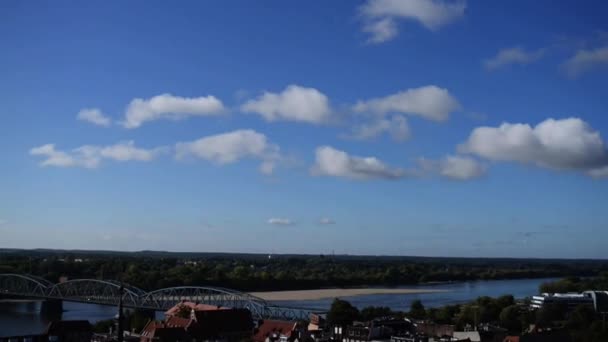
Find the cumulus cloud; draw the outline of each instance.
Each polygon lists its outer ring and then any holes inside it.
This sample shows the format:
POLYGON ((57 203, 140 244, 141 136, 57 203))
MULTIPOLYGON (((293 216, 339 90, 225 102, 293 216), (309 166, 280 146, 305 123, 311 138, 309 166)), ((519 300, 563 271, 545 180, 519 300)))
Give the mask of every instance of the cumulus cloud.
POLYGON ((608 178, 608 166, 604 166, 604 167, 597 168, 589 170, 588 173, 591 177, 596 178, 608 178))
POLYGON ((394 141, 406 141, 410 136, 410 129, 406 119, 402 116, 395 115, 390 119, 381 119, 366 123, 361 124, 354 126, 351 133, 344 136, 346 138, 357 140, 367 140, 375 138, 383 133, 388 132, 394 141))
POLYGON ((334 220, 330 218, 324 217, 319 220, 319 224, 325 225, 329 225, 337 223, 334 220))
POLYGON ((231 132, 204 137, 194 141, 177 143, 175 147, 177 159, 183 159, 184 157, 191 156, 209 161, 220 165, 233 163, 246 158, 251 158, 261 160, 260 171, 265 174, 269 174, 273 173, 276 163, 280 159, 279 146, 270 143, 265 135, 252 130, 237 130, 231 132))
POLYGON ((192 116, 205 116, 220 115, 224 113, 225 109, 223 103, 217 98, 211 95, 200 97, 190 98, 175 96, 168 94, 161 94, 148 99, 137 98, 132 100, 126 109, 125 118, 121 125, 127 128, 136 128, 140 126, 145 122, 162 119, 168 119, 177 120, 192 116))
POLYGON ((291 220, 286 218, 271 218, 266 221, 270 224, 277 225, 281 225, 285 226, 288 225, 292 225, 295 223, 291 220))
POLYGON ((70 167, 97 168, 101 163, 103 159, 107 159, 117 161, 150 161, 154 159, 164 152, 167 148, 161 147, 150 149, 144 149, 136 147, 133 141, 125 141, 112 145, 106 146, 84 145, 66 152, 56 149, 54 144, 47 144, 30 149, 29 154, 36 156, 41 156, 45 159, 39 164, 43 166, 70 167))
POLYGON ((111 119, 103 114, 101 110, 96 108, 86 108, 79 111, 77 115, 77 119, 79 120, 88 122, 98 126, 107 127, 111 125, 111 119))
POLYGON ((524 65, 532 63, 538 60, 542 57, 544 53, 543 49, 532 51, 527 51, 520 47, 513 47, 500 50, 494 57, 488 59, 483 62, 485 69, 492 70, 509 65, 516 64, 524 65))
POLYGON ((534 164, 541 167, 566 170, 583 170, 599 176, 602 172, 602 168, 608 165, 608 152, 599 132, 595 131, 585 122, 579 118, 555 119, 550 118, 545 120, 533 127, 527 124, 519 123, 504 123, 497 127, 479 127, 474 129, 466 141, 458 147, 459 152, 473 154, 486 159, 497 161, 511 161, 534 164))
POLYGON ((294 121, 311 123, 316 124, 327 122, 329 120, 332 113, 329 100, 327 96, 315 88, 308 88, 295 85, 290 85, 279 93, 266 92, 257 98, 245 102, 241 107, 242 111, 248 113, 256 113, 260 115, 267 121, 294 121))
POLYGON ((359 101, 354 105, 353 110, 360 113, 367 112, 379 115, 383 115, 387 113, 400 113, 420 116, 427 119, 435 121, 444 121, 448 119, 450 113, 460 108, 459 102, 445 89, 432 85, 422 87, 409 89, 384 97, 371 99, 363 101, 359 101))
POLYGON ((571 77, 576 77, 584 73, 600 67, 608 67, 608 45, 603 47, 594 49, 581 49, 573 56, 566 61, 562 66, 563 70, 571 77))
POLYGON ((418 161, 419 168, 418 172, 420 176, 435 175, 453 180, 464 181, 482 177, 486 172, 486 167, 476 160, 468 157, 460 156, 448 155, 438 160, 433 160, 424 158, 420 158, 418 161))
POLYGON ((364 24, 363 30, 371 35, 368 42, 375 43, 381 43, 392 39, 397 36, 398 31, 396 20, 409 20, 418 22, 428 29, 434 31, 464 16, 466 5, 466 1, 462 0, 368 0, 361 6, 360 11, 363 18, 364 24))
POLYGON ((349 178, 357 180, 376 179, 398 179, 405 176, 405 172, 400 169, 391 167, 374 157, 364 157, 352 156, 345 152, 341 151, 329 146, 321 146, 316 149, 316 161, 311 170, 311 174, 319 176, 328 176, 349 178))

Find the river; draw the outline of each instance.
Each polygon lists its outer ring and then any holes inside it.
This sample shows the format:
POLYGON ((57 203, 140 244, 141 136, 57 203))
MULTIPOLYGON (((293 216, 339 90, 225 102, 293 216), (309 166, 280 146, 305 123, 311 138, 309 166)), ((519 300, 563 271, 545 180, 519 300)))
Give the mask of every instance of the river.
MULTIPOLYGON (((554 280, 553 278, 477 281, 430 285, 406 286, 404 288, 444 290, 446 292, 439 292, 419 294, 381 294, 365 295, 343 298, 360 308, 367 306, 386 306, 396 310, 408 310, 411 302, 419 298, 426 307, 434 307, 467 302, 482 296, 488 296, 495 297, 506 294, 511 294, 517 298, 521 298, 537 294, 539 285, 544 282, 554 280)), ((50 318, 42 316, 39 312, 40 302, 24 302, 12 303, 0 302, 0 337, 13 335, 34 334, 43 332, 50 318)), ((64 302, 64 312, 61 318, 67 320, 86 319, 92 322, 113 318, 116 314, 116 308, 107 306, 88 304, 64 302)), ((324 309, 330 306, 332 299, 321 299, 323 300, 289 301, 276 301, 275 304, 287 306, 324 309)))

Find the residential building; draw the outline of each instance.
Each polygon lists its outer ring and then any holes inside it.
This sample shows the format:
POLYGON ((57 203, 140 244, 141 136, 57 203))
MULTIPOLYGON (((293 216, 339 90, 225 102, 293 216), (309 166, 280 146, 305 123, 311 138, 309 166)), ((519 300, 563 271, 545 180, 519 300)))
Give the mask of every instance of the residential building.
POLYGON ((369 322, 356 322, 351 326, 345 328, 342 335, 342 342, 358 342, 384 340, 389 341, 391 337, 408 336, 415 334, 415 328, 413 324, 410 320, 397 318, 388 317, 384 318, 375 319, 369 322))
POLYGON ((238 341, 251 339, 253 331, 253 320, 250 311, 246 309, 237 309, 219 308, 215 307, 210 310, 199 310, 191 309, 189 318, 177 316, 178 311, 167 315, 164 321, 160 322, 156 321, 152 321, 148 323, 141 333, 141 342, 175 342, 184 341, 193 342, 216 341, 238 341))

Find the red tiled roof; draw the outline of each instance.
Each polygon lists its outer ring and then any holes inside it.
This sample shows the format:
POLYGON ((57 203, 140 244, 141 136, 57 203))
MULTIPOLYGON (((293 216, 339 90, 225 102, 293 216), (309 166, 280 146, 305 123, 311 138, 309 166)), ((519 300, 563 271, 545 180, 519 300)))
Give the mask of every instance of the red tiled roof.
POLYGON ((165 320, 164 322, 165 326, 170 327, 179 327, 184 329, 187 328, 191 321, 189 318, 184 318, 176 316, 168 316, 165 320))
POLYGON ((264 320, 260 326, 259 326, 258 330, 252 339, 256 342, 264 342, 268 336, 272 334, 276 334, 283 335, 290 338, 292 332, 295 330, 297 323, 295 322, 284 321, 274 320, 264 320))
POLYGON ((222 310, 226 310, 230 308, 211 305, 197 303, 185 301, 176 305, 170 309, 165 312, 165 315, 171 316, 178 313, 183 306, 188 307, 189 310, 200 311, 222 310))

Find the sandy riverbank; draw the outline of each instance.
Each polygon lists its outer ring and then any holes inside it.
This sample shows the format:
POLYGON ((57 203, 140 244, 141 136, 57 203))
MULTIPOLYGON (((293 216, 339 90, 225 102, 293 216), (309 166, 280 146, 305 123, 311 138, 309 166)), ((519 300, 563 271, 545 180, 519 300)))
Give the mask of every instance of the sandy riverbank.
POLYGON ((294 300, 317 300, 330 298, 379 294, 416 294, 429 293, 446 292, 446 290, 420 289, 388 288, 358 288, 356 289, 324 289, 308 290, 286 291, 251 292, 250 294, 269 301, 294 300))

